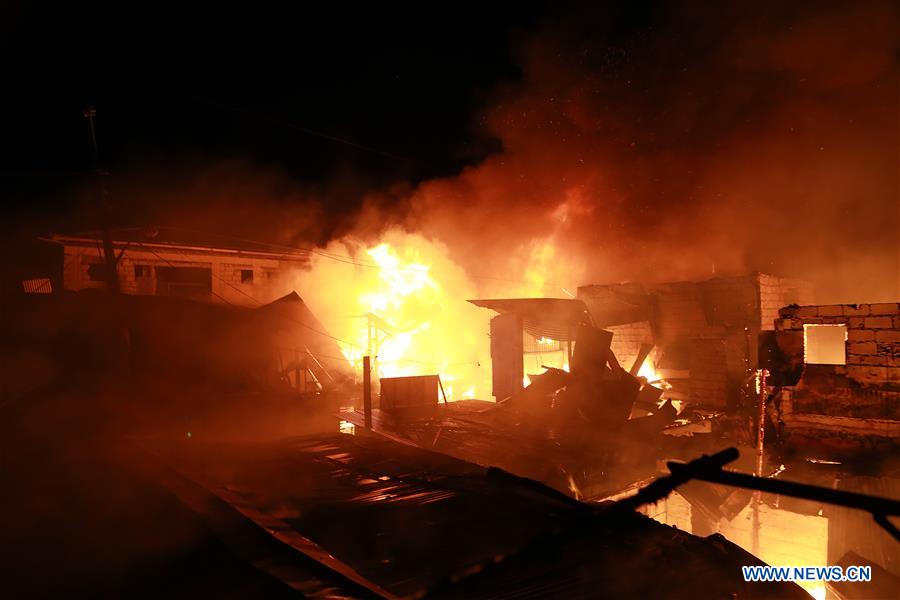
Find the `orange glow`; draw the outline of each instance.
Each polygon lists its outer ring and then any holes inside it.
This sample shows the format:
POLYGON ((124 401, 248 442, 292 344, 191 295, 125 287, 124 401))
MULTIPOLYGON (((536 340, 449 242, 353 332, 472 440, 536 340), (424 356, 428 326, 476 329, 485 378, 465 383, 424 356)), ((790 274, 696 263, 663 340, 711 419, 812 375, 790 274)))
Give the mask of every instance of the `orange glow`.
POLYGON ((664 390, 671 389, 671 385, 665 381, 660 373, 656 368, 653 353, 651 353, 643 363, 638 372, 638 377, 642 377, 649 383, 664 390))
MULTIPOLYGON (((388 230, 377 242, 366 244, 350 238, 331 243, 322 254, 313 254, 311 271, 300 273, 293 284, 337 341, 344 356, 361 375, 362 356, 371 354, 378 378, 439 373, 447 397, 450 401, 476 398, 490 400, 492 396, 489 330, 490 313, 467 302, 471 298, 494 296, 547 296, 546 287, 552 279, 556 251, 550 237, 534 242, 525 254, 512 256, 518 270, 508 273, 509 280, 488 278, 488 291, 482 291, 450 257, 447 248, 439 242, 397 230, 388 230)), ((554 340, 539 340, 544 344, 555 344, 554 340)))
MULTIPOLYGON (((311 270, 299 272, 291 283, 335 338, 345 358, 361 376, 362 356, 372 355, 376 378, 432 374, 439 374, 448 400, 492 399, 489 324, 492 313, 466 302, 472 298, 505 297, 566 297, 561 286, 578 282, 572 275, 579 269, 570 267, 560 254, 553 234, 529 240, 516 248, 510 248, 503 273, 486 272, 471 276, 453 260, 447 247, 439 241, 395 228, 383 232, 376 241, 366 242, 350 237, 334 241, 321 251, 311 255, 311 270)), ((526 364, 526 373, 542 373, 541 364, 569 369, 564 351, 542 353, 543 363, 526 364)), ((540 339, 538 345, 556 346, 556 340, 540 339)))

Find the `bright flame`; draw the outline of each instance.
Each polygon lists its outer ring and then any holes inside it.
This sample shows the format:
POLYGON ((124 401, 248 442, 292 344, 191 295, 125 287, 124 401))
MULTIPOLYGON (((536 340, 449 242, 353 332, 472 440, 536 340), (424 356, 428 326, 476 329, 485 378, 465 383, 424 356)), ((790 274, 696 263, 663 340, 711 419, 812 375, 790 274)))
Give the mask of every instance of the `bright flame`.
MULTIPOLYGON (((518 251, 510 252, 509 269, 502 277, 483 277, 478 280, 480 287, 450 258, 448 249, 440 242, 396 229, 385 231, 376 244, 364 244, 350 237, 333 242, 322 251, 312 254, 311 270, 298 273, 293 285, 337 342, 344 356, 362 376, 362 357, 372 355, 376 378, 417 375, 439 374, 448 400, 468 398, 492 399, 489 331, 490 313, 466 301, 477 297, 541 297, 562 295, 560 273, 572 273, 572 269, 564 269, 553 236, 531 240, 518 251)), ((543 363, 568 369, 567 360, 543 363)), ((537 341, 539 346, 557 344, 554 340, 543 338, 537 341)), ((540 365, 529 365, 526 372, 541 372, 540 365)), ((526 375, 523 385, 531 383, 526 375)))
POLYGON ((351 239, 334 242, 312 258, 311 270, 299 273, 294 285, 330 334, 334 336, 345 358, 362 374, 362 357, 373 356, 374 378, 434 374, 440 375, 445 394, 450 401, 465 398, 491 399, 491 369, 488 331, 490 315, 465 301, 479 296, 476 289, 459 267, 449 259, 444 245, 417 235, 394 230, 386 232, 376 245, 364 245, 351 239))
POLYGON ((568 485, 569 489, 572 493, 576 500, 581 500, 583 496, 581 492, 577 486, 573 477, 571 474, 567 474, 568 481, 568 485))
POLYGON ((672 385, 665 381, 655 367, 652 355, 647 357, 638 372, 638 377, 642 377, 649 383, 664 390, 671 389, 672 385))

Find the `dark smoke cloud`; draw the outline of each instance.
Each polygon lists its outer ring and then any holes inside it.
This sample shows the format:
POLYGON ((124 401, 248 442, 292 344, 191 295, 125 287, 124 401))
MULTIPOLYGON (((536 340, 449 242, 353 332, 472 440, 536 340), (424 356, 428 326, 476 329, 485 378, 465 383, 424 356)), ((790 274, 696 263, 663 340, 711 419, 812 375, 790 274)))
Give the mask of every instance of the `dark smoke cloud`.
MULTIPOLYGON (((347 234, 374 240, 383 230, 396 225, 440 240, 459 264, 476 277, 482 296, 510 292, 488 277, 519 279, 548 240, 557 248, 553 256, 541 255, 557 276, 544 287, 549 296, 583 283, 693 279, 756 270, 813 280, 821 302, 886 300, 900 297, 898 109, 900 11, 894 2, 737 3, 728 7, 693 2, 559 8, 538 30, 519 34, 512 44, 522 74, 520 82, 502 84, 486 95, 473 127, 472 139, 495 139, 501 150, 454 176, 375 190, 364 178, 345 173, 313 186, 252 162, 180 165, 179 171, 141 164, 143 175, 114 176, 112 196, 128 224, 175 225, 297 245, 321 244, 347 234)), ((93 206, 88 186, 82 186, 85 206, 93 206)), ((93 207, 79 220, 94 226, 93 207)))
POLYGON ((408 229, 422 231, 448 242, 455 259, 475 273, 507 274, 514 257, 528 251, 530 241, 554 234, 561 264, 577 262, 585 280, 560 283, 685 279, 756 270, 810 279, 817 284, 821 302, 897 299, 898 292, 898 9, 894 3, 755 3, 726 8, 704 3, 664 4, 644 19, 606 8, 570 10, 518 46, 524 81, 498 90, 477 125, 501 141, 504 150, 455 177, 423 182, 409 196, 370 199, 370 209, 360 221, 368 227, 384 221, 401 219, 408 229))

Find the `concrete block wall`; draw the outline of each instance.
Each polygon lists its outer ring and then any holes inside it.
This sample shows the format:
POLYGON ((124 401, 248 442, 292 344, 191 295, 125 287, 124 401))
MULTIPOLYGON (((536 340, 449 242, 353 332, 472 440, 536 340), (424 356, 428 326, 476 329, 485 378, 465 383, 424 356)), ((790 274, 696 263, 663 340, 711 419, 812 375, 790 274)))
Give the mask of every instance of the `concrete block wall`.
POLYGON ((666 525, 672 526, 686 532, 692 533, 691 514, 691 506, 688 501, 675 491, 664 499, 655 504, 645 505, 641 507, 640 512, 657 521, 666 525))
POLYGON ((728 405, 727 390, 728 375, 727 360, 727 346, 724 340, 712 339, 695 339, 691 341, 689 399, 692 404, 710 407, 724 408, 728 405))
MULTIPOLYGON (((647 307, 648 319, 629 324, 606 327, 614 333, 613 349, 622 364, 630 365, 642 341, 655 342, 657 353, 663 348, 690 346, 690 396, 693 401, 714 407, 725 407, 748 371, 757 368, 758 333, 761 329, 773 329, 778 308, 797 300, 811 298, 812 287, 804 282, 759 274, 717 278, 699 282, 680 282, 637 286, 633 284, 603 286, 595 285, 579 287, 578 295, 592 311, 617 306, 616 300, 625 305, 629 303, 647 307)), ((607 315, 594 315, 596 322, 603 322, 607 315)))
POLYGON ((661 341, 673 340, 681 338, 688 339, 702 335, 709 324, 702 306, 702 299, 701 290, 698 284, 687 282, 656 285, 650 290, 654 297, 655 313, 654 325, 661 341))
POLYGON ((814 302, 812 285, 805 281, 794 279, 780 278, 760 273, 758 277, 760 304, 760 328, 765 331, 773 331, 775 321, 779 316, 779 310, 783 307, 791 305, 809 305, 814 302))
POLYGON ((878 303, 880 304, 790 306, 782 308, 775 323, 777 333, 782 339, 779 343, 788 360, 796 364, 803 364, 804 324, 846 325, 846 365, 804 365, 801 377, 797 385, 784 389, 782 395, 782 419, 787 433, 809 436, 852 438, 858 440, 900 440, 900 303, 878 303))
MULTIPOLYGON (((653 332, 649 320, 635 323, 607 327, 606 329, 614 334, 610 347, 620 363, 625 369, 629 369, 638 355, 641 345, 646 343, 655 344, 653 332)), ((648 360, 653 359, 652 355, 648 360)))
POLYGON ((212 284, 214 294, 221 299, 235 305, 254 307, 265 300, 257 298, 256 283, 257 273, 252 262, 241 263, 225 262, 213 263, 213 277, 212 284), (241 283, 241 270, 254 270, 253 278, 250 282, 241 283))
POLYGON ((900 391, 900 303, 878 303, 880 304, 791 306, 780 309, 775 325, 776 331, 787 332, 799 337, 803 335, 803 327, 807 324, 842 324, 847 326, 846 367, 836 372, 862 384, 880 386, 897 385, 900 391))
MULTIPOLYGON (((762 503, 759 508, 758 557, 770 565, 804 566, 828 564, 828 549, 829 519, 823 516, 799 514, 772 506, 773 496, 768 496, 770 503, 762 503)), ((692 506, 675 491, 657 504, 642 507, 641 512, 659 522, 692 533, 692 506)), ((732 542, 752 553, 754 547, 753 532, 753 505, 749 505, 730 521, 722 520, 717 524, 718 532, 732 542)), ((815 587, 821 582, 810 582, 806 589, 814 594, 818 591, 815 587)))
MULTIPOLYGON (((759 508, 758 557, 770 565, 803 566, 828 564, 828 519, 822 516, 804 515, 776 508, 763 502, 759 508)), ((731 521, 720 521, 719 532, 732 542, 751 552, 753 551, 753 505, 747 507, 731 521)), ((802 582, 802 587, 816 598, 824 598, 824 584, 820 582, 802 582)))
MULTIPOLYGON (((243 257, 239 260, 209 252, 195 252, 161 249, 148 250, 139 247, 125 249, 117 265, 120 289, 125 294, 156 294, 155 267, 177 266, 210 268, 212 272, 211 285, 213 302, 227 302, 232 305, 255 307, 271 301, 288 292, 286 272, 298 266, 288 261, 283 261, 275 258, 243 257), (135 265, 147 266, 149 270, 147 280, 139 281, 135 274, 135 265), (242 283, 241 278, 241 269, 253 269, 253 282, 242 283)), ((64 250, 64 290, 104 289, 104 282, 91 280, 88 272, 92 264, 103 264, 102 252, 96 247, 66 246, 64 250)))
POLYGON ((128 294, 133 294, 137 293, 137 286, 135 272, 135 264, 129 256, 123 255, 117 263, 117 269, 120 292, 128 294))
POLYGON ((740 327, 755 326, 760 305, 758 275, 716 278, 700 283, 701 300, 708 324, 729 327, 740 327))

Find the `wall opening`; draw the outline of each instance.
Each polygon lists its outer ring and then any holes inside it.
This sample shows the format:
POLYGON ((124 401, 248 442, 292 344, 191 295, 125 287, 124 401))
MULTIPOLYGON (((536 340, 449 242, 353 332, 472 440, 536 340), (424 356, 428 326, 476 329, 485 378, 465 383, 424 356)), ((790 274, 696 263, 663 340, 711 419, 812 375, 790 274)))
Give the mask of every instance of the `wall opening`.
POLYGON ((211 267, 173 267, 157 267, 157 295, 172 296, 201 299, 206 299, 212 292, 211 280, 211 267))
POLYGON ((240 277, 241 283, 253 283, 253 277, 254 273, 252 269, 240 269, 240 277))
POLYGON ((843 324, 804 324, 804 363, 809 364, 846 365, 847 326, 843 324))

